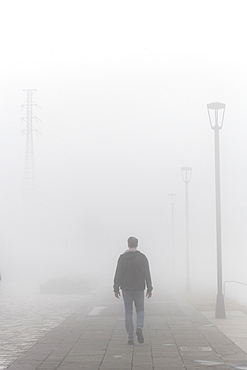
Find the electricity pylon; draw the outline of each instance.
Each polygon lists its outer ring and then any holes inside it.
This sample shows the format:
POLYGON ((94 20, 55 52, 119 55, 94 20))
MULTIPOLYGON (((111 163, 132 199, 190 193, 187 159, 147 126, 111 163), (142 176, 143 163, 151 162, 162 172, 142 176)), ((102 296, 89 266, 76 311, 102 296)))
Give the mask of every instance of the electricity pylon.
POLYGON ((38 131, 33 127, 33 121, 38 118, 33 114, 33 108, 38 106, 33 101, 33 94, 37 91, 34 89, 27 89, 23 90, 27 97, 26 102, 22 106, 26 111, 26 116, 21 119, 26 123, 26 128, 22 131, 26 136, 25 156, 24 169, 24 176, 23 199, 23 205, 26 211, 34 213, 36 206, 36 186, 35 167, 34 156, 33 133, 34 131, 38 131))

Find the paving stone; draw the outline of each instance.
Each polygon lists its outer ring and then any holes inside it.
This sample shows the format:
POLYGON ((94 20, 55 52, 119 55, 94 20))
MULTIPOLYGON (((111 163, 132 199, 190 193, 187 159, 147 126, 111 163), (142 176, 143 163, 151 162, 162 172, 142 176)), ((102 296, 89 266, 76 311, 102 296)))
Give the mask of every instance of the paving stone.
MULTIPOLYGON (((110 369, 117 370, 128 370, 132 369, 132 368, 131 364, 128 363, 126 364, 123 363, 119 364, 114 363, 110 362, 106 363, 108 362, 104 363, 98 368, 101 370, 112 370, 110 369)), ((145 370, 144 368, 143 370, 145 370)))
MULTIPOLYGON (((170 364, 166 365, 165 363, 160 367, 161 366, 156 366, 156 364, 154 370, 185 370, 185 366, 183 365, 176 365, 170 364)), ((217 370, 216 368, 215 370, 217 370)))
MULTIPOLYGON (((10 370, 90 370, 109 370, 113 369, 130 370, 187 370, 208 369, 221 370, 241 368, 247 364, 247 354, 220 330, 209 320, 181 297, 165 295, 146 301, 146 314, 144 331, 145 343, 140 345, 136 340, 133 346, 127 345, 127 338, 122 315, 123 305, 112 296, 102 292, 81 303, 81 307, 77 307, 78 301, 73 303, 68 299, 68 310, 63 300, 64 312, 51 323, 51 317, 55 317, 51 311, 49 305, 55 305, 56 297, 47 298, 44 313, 40 314, 40 306, 35 313, 36 306, 33 304, 31 313, 20 320, 20 312, 14 317, 12 307, 12 312, 0 335, 0 343, 4 351, 3 355, 0 359, 0 370, 8 368, 10 370), (42 326, 43 315, 49 324, 42 326), (33 330, 30 324, 30 316, 32 324, 37 330, 33 330), (27 331, 23 334, 26 319, 27 331), (21 327, 21 336, 17 333, 21 327), (35 327, 35 319, 39 323, 35 327), (98 312, 92 316, 91 312, 98 312), (13 341, 9 340, 10 336, 13 341)), ((24 308, 16 306, 16 310, 23 313, 24 308)), ((4 311, 5 318, 7 314, 1 305, 0 310, 4 311)), ((231 334, 233 329, 231 319, 231 334)), ((242 331, 242 337, 246 333, 242 331)))
POLYGON ((60 362, 43 362, 42 365, 38 366, 37 369, 40 370, 40 369, 47 370, 53 370, 58 368, 58 366, 62 363, 60 362))

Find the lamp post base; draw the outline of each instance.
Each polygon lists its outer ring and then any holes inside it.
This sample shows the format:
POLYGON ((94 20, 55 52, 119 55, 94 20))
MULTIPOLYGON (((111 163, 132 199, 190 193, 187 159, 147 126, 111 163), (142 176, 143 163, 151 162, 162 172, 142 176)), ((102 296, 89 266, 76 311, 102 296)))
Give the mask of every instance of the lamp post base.
POLYGON ((224 296, 222 294, 218 294, 217 297, 216 302, 216 306, 215 317, 217 318, 221 318, 225 319, 226 318, 225 307, 224 300, 224 296))

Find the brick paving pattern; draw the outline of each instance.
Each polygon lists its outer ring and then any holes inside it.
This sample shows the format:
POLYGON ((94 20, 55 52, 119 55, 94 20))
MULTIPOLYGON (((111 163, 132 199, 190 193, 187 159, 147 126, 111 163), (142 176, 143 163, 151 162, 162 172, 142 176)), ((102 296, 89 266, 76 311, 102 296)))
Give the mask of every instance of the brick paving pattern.
POLYGON ((247 370, 247 354, 205 317, 185 300, 175 296, 167 295, 160 297, 154 297, 146 302, 146 315, 144 333, 145 340, 144 344, 139 344, 136 340, 134 346, 127 345, 127 337, 124 326, 123 307, 122 302, 114 298, 110 293, 99 296, 95 295, 72 314, 64 319, 56 326, 50 330, 34 344, 14 361, 7 369, 12 370, 77 370, 81 369, 104 370, 118 369, 125 370, 190 370, 209 369, 221 370, 232 369, 247 370))
POLYGON ((74 296, 48 296, 37 294, 31 294, 23 291, 22 287, 17 291, 6 292, 1 286, 0 295, 0 370, 6 369, 8 365, 25 353, 29 349, 40 339, 47 333, 62 322, 65 318, 69 316, 85 302, 90 297, 74 296))

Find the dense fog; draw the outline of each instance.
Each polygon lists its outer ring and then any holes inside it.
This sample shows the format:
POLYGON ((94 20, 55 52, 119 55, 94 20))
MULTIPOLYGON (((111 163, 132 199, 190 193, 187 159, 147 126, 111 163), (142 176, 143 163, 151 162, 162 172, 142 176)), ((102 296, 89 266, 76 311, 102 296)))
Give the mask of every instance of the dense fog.
POLYGON ((210 127, 206 106, 210 102, 218 101, 226 104, 224 124, 220 132, 223 280, 235 280, 246 282, 247 200, 246 138, 247 134, 247 84, 245 36, 247 31, 244 1, 143 1, 135 0, 122 2, 116 1, 9 1, 2 5, 0 19, 1 48, 0 71, 1 75, 0 94, 0 172, 1 226, 0 269, 3 282, 34 281, 38 284, 61 277, 89 277, 111 287, 118 256, 127 248, 127 238, 132 235, 139 239, 139 249, 149 257, 154 287, 176 286, 184 290, 186 267, 185 232, 185 188, 181 174, 181 166, 192 166, 192 176, 189 185, 189 231, 191 287, 193 292, 216 292, 216 260, 214 162, 214 133, 210 127), (38 89, 32 99, 39 106, 32 111, 38 119, 32 122, 37 131, 33 132, 37 201, 33 216, 26 215, 23 208, 23 181, 25 161, 25 121, 20 120, 27 113, 21 106, 27 100, 23 89, 38 89), (171 192, 177 194, 174 209, 174 246, 172 242, 172 210, 168 196, 171 192))

